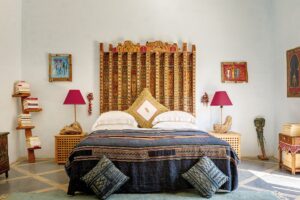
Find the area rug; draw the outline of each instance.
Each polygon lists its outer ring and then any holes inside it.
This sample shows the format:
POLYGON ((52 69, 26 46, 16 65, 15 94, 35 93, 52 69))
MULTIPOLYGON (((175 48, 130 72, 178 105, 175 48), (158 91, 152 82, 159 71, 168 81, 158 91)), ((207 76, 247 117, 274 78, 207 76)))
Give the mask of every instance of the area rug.
MULTIPOLYGON (((143 194, 114 194, 109 197, 108 200, 192 200, 207 199, 205 198, 201 198, 197 192, 193 190, 189 191, 180 192, 174 193, 165 193, 143 194)), ((72 197, 61 191, 51 191, 53 192, 40 193, 36 194, 32 193, 14 193, 10 194, 7 200, 71 200, 69 199, 76 200, 83 200, 92 199, 96 200, 97 198, 94 196, 88 195, 78 194, 72 197)), ((260 200, 274 200, 279 199, 275 195, 270 192, 264 191, 266 192, 259 192, 247 190, 239 190, 229 193, 217 194, 213 196, 210 200, 247 200, 251 199, 260 200)))

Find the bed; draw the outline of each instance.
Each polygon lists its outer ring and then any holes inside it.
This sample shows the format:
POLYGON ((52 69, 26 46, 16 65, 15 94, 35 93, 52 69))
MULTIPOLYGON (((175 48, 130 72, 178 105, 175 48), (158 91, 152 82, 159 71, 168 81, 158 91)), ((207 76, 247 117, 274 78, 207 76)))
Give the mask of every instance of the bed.
POLYGON ((236 153, 232 150, 227 142, 218 139, 204 132, 192 130, 179 131, 149 130, 103 130, 94 132, 85 138, 74 150, 70 156, 66 166, 66 170, 70 178, 68 193, 72 195, 77 191, 90 192, 83 181, 79 179, 94 167, 102 156, 105 155, 113 161, 117 168, 131 179, 118 191, 129 193, 140 193, 170 191, 174 191, 188 188, 192 188, 180 175, 193 166, 201 156, 208 156, 229 179, 221 188, 223 191, 231 191, 237 188, 238 183, 237 168, 238 159, 236 153))
MULTIPOLYGON (((124 193, 147 193, 152 192, 175 191, 192 187, 181 175, 193 166, 201 157, 206 156, 211 159, 214 163, 229 179, 219 188, 223 191, 229 192, 237 188, 238 182, 237 165, 239 161, 237 156, 228 143, 212 136, 205 132, 193 129, 177 129, 175 124, 170 130, 162 129, 138 129, 100 130, 94 131, 78 144, 69 156, 66 166, 66 172, 70 178, 68 194, 73 195, 78 191, 89 193, 92 192, 80 178, 95 166, 103 155, 110 159, 121 172, 130 178, 128 182, 117 191, 124 193)), ((104 51, 104 44, 100 43, 100 113, 114 110, 125 111, 135 102, 143 88, 148 88, 154 98, 169 110, 179 110, 195 115, 195 65, 196 47, 192 44, 192 50, 188 51, 187 44, 183 43, 181 50, 178 45, 161 42, 148 42, 144 45, 135 44, 130 41, 126 41, 115 46, 109 45, 109 51, 104 51)))

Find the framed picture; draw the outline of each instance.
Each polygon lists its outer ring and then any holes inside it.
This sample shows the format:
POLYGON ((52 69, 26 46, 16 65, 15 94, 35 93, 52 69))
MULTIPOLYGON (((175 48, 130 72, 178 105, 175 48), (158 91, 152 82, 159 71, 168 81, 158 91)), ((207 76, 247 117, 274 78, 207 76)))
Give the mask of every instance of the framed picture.
POLYGON ((247 62, 222 62, 221 65, 221 73, 222 83, 247 83, 248 81, 247 62))
POLYGON ((49 82, 58 81, 72 81, 72 61, 71 54, 49 54, 49 82))
POLYGON ((297 47, 297 48, 289 50, 288 50, 286 54, 287 58, 287 97, 300 97, 300 85, 299 81, 300 77, 299 63, 300 53, 300 47, 297 47))

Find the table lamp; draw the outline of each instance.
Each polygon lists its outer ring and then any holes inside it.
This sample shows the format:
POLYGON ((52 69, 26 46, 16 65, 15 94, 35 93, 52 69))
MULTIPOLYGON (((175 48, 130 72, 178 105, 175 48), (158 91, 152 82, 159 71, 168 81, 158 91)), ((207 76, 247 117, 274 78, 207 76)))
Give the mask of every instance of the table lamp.
MULTIPOLYGON (((222 112, 223 106, 229 106, 233 105, 226 91, 216 91, 214 95, 210 105, 213 106, 220 106, 221 112, 221 122, 220 126, 222 126, 222 112)), ((231 116, 230 118, 230 127, 231 125, 231 116)))
POLYGON ((69 90, 68 94, 67 95, 63 104, 73 104, 74 106, 75 122, 77 121, 76 114, 76 105, 82 104, 86 104, 80 91, 81 90, 69 90))

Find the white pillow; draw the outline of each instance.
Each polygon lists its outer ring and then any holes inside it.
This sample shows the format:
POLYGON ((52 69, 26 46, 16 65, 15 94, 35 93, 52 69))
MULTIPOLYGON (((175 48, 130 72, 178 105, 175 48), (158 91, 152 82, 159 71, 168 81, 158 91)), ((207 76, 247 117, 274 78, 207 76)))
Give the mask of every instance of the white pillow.
POLYGON ((137 127, 138 125, 138 124, 133 116, 125 112, 121 111, 110 111, 102 114, 101 114, 92 127, 92 130, 94 130, 97 126, 102 125, 129 125, 133 127, 137 127))
POLYGON ((137 127, 130 125, 98 125, 94 127, 93 126, 92 131, 101 130, 117 130, 132 129, 138 129, 137 127))
POLYGON ((195 124, 187 122, 162 122, 158 123, 151 128, 153 128, 167 130, 187 130, 185 129, 194 130, 199 130, 199 129, 195 124))
POLYGON ((196 120, 194 116, 192 114, 182 111, 167 111, 155 117, 155 118, 152 123, 154 125, 161 122, 186 122, 190 123, 195 124, 196 120))

